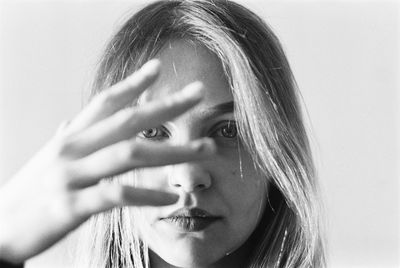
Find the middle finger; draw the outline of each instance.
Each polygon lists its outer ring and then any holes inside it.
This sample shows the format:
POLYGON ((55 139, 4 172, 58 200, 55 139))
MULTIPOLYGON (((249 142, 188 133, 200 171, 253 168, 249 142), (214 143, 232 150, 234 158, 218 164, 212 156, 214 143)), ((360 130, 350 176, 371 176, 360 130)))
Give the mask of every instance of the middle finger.
POLYGON ((203 95, 202 84, 199 82, 195 82, 185 87, 182 91, 172 95, 164 100, 159 100, 153 101, 145 105, 126 109, 119 112, 107 118, 71 138, 65 148, 64 155, 71 157, 82 157, 113 144, 133 137, 138 132, 142 130, 157 126, 168 120, 172 119, 188 110, 201 101, 203 95))

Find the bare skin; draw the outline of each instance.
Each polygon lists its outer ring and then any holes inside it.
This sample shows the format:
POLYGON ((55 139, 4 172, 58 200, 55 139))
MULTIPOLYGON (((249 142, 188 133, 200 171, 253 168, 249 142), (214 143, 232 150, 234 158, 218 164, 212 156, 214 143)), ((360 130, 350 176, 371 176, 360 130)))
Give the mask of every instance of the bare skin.
POLYGON ((182 90, 162 99, 157 99, 139 107, 124 108, 157 80, 160 70, 160 61, 152 60, 126 79, 97 95, 82 112, 77 115, 70 123, 63 124, 55 135, 0 191, 0 259, 16 263, 22 262, 48 248, 85 221, 92 215, 118 206, 161 206, 173 204, 178 200, 178 195, 154 190, 136 188, 125 185, 107 185, 99 183, 104 177, 116 175, 141 167, 160 166, 204 159, 214 154, 216 150, 214 142, 207 137, 180 145, 158 144, 135 139, 136 134, 144 129, 159 125, 184 113, 200 102, 203 97, 202 83, 197 82, 191 83, 182 90))

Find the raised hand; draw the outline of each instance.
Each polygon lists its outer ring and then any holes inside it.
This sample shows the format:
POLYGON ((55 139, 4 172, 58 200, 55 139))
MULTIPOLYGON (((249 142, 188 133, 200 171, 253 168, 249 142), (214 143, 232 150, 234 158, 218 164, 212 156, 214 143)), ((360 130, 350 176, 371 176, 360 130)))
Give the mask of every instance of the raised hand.
POLYGON ((16 262, 21 262, 39 253, 52 245, 78 226, 92 215, 119 206, 132 205, 137 206, 144 205, 159 206, 172 204, 177 201, 178 196, 168 193, 136 188, 128 185, 99 183, 103 178, 123 173, 139 167, 159 166, 203 159, 215 153, 215 146, 212 140, 206 138, 183 145, 169 145, 165 143, 157 143, 136 139, 136 134, 142 130, 156 126, 183 113, 201 101, 202 97, 202 85, 198 82, 187 85, 183 90, 164 99, 151 102, 145 105, 128 107, 139 95, 155 81, 160 71, 160 64, 158 60, 151 60, 131 76, 94 97, 87 107, 70 122, 62 125, 56 134, 41 151, 4 186, 0 190, 0 259, 16 262))

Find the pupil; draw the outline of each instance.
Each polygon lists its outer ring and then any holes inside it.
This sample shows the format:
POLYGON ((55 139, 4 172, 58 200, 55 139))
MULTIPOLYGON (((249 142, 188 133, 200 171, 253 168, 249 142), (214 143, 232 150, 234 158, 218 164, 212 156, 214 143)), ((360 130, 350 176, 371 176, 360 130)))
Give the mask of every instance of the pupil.
POLYGON ((143 131, 143 135, 146 137, 154 137, 156 135, 157 131, 155 128, 153 128, 143 131))
POLYGON ((233 125, 229 124, 229 125, 223 128, 222 131, 223 136, 230 138, 232 138, 236 136, 236 129, 233 125))

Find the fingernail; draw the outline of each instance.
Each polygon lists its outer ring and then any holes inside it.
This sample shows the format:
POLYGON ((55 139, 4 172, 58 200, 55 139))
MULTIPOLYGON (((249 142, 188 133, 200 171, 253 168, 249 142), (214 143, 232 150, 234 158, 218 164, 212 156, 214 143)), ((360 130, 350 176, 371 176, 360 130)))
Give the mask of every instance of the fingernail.
POLYGON ((190 84, 183 89, 180 94, 185 98, 195 99, 199 99, 203 97, 204 93, 203 83, 199 81, 197 81, 190 84))
POLYGON ((161 63, 159 59, 152 59, 148 61, 141 67, 141 69, 140 70, 145 73, 148 74, 152 75, 157 73, 159 70, 159 66, 160 68, 161 63))
POLYGON ((213 140, 207 138, 200 141, 196 142, 193 146, 196 152, 206 155, 211 155, 216 153, 216 146, 213 140))

